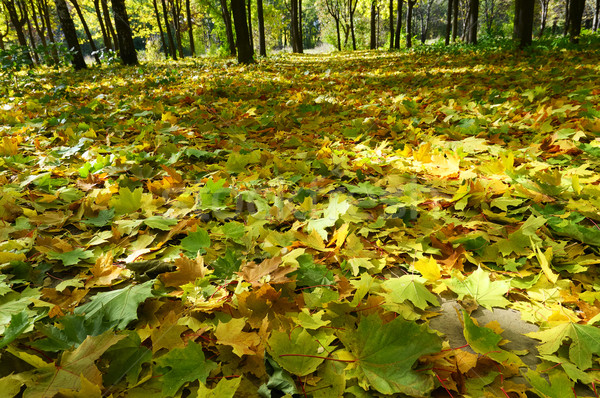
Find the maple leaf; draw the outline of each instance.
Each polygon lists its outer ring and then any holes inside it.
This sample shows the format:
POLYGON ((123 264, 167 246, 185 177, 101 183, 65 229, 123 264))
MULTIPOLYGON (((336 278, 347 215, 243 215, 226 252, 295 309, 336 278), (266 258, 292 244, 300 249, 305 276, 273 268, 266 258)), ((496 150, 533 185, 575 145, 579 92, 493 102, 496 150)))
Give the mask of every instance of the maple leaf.
POLYGON ((321 355, 323 348, 320 342, 310 335, 305 329, 299 328, 295 328, 289 333, 287 332, 273 331, 268 341, 269 351, 274 360, 286 370, 293 374, 300 376, 304 376, 314 372, 317 368, 326 358, 321 355))
POLYGON ((508 291, 510 287, 510 281, 490 281, 489 273, 479 268, 463 281, 455 277, 444 282, 458 295, 461 301, 465 296, 469 296, 476 300, 479 305, 491 310, 492 307, 504 307, 510 303, 504 296, 508 291))
POLYGON ((195 260, 185 257, 180 257, 175 260, 174 264, 177 268, 177 270, 173 272, 168 272, 161 275, 161 280, 164 282, 165 286, 169 286, 178 287, 185 284, 194 282, 198 278, 204 278, 210 272, 204 264, 204 258, 198 255, 195 260))
POLYGON ((353 373, 363 388, 371 386, 382 394, 389 394, 402 393, 415 396, 424 395, 433 389, 433 381, 431 375, 413 370, 414 365, 421 356, 438 352, 441 348, 441 340, 424 325, 417 325, 416 323, 397 318, 391 322, 384 324, 377 314, 369 316, 362 318, 356 331, 346 331, 340 335, 340 339, 356 360, 356 367, 353 373))
POLYGON ((436 306, 439 306, 439 302, 435 296, 424 286, 425 279, 412 275, 405 275, 401 277, 389 279, 384 282, 381 286, 388 292, 383 296, 388 298, 392 302, 397 303, 401 303, 408 300, 414 304, 418 308, 422 310, 426 309, 428 306, 428 302, 436 306))
POLYGON ((498 335, 491 329, 487 327, 480 327, 476 325, 470 316, 463 309, 463 316, 464 328, 463 333, 467 342, 472 349, 479 354, 487 356, 499 362, 509 362, 521 365, 524 364, 519 357, 508 351, 501 349, 498 345, 502 340, 502 336, 498 335))
POLYGON ((242 318, 235 318, 225 323, 219 322, 214 333, 219 344, 226 345, 233 347, 233 353, 241 357, 243 355, 257 355, 256 347, 260 344, 261 340, 259 336, 256 332, 242 332, 247 323, 246 319, 242 318))
POLYGON ((242 380, 241 376, 230 379, 221 379, 213 389, 207 388, 204 384, 200 384, 198 392, 197 398, 234 398, 242 380))
POLYGON ((296 267, 285 266, 281 266, 282 262, 281 257, 275 257, 274 258, 263 260, 259 265, 253 262, 245 263, 237 273, 241 277, 246 281, 251 283, 255 287, 259 286, 266 282, 273 284, 292 282, 291 278, 286 276, 296 270, 296 267))
POLYGON ((157 365, 164 369, 162 374, 163 384, 162 393, 166 396, 174 396, 177 392, 185 383, 199 380, 204 384, 208 376, 213 369, 217 368, 217 363, 206 359, 202 350, 202 346, 194 342, 190 341, 185 348, 179 348, 171 350, 167 353, 156 360, 157 365))

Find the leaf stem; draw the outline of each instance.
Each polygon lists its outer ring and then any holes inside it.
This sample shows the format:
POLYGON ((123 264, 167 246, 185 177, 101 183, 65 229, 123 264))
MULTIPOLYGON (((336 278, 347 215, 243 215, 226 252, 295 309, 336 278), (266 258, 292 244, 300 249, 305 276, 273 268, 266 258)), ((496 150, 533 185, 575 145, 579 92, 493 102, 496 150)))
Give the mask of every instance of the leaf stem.
POLYGON ((289 356, 304 357, 315 358, 333 361, 340 362, 349 363, 353 363, 358 361, 356 360, 346 360, 320 356, 304 354, 282 354, 278 356, 281 357, 291 357, 289 356))

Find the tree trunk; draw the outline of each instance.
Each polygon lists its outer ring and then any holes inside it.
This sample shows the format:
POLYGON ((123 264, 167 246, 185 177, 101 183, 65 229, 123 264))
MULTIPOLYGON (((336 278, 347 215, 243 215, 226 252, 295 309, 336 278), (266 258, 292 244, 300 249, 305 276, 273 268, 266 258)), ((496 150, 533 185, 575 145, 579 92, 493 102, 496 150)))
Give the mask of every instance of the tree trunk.
POLYGON ((355 33, 354 22, 354 15, 358 1, 359 0, 349 0, 349 6, 350 28, 350 32, 352 41, 352 45, 354 52, 357 49, 355 33))
POLYGON ((448 0, 447 19, 445 37, 445 44, 447 47, 450 43, 450 39, 452 27, 452 10, 453 0, 448 0))
MULTIPOLYGON (((48 34, 48 38, 51 43, 56 43, 55 39, 51 24, 49 7, 46 0, 39 0, 38 5, 39 10, 42 17, 45 22, 46 29, 48 34)), ((55 64, 58 64, 59 62, 58 52, 56 46, 52 46, 52 56, 55 64)))
POLYGON ((298 26, 297 31, 298 35, 297 39, 298 41, 297 45, 298 47, 299 53, 303 53, 303 28, 302 17, 303 13, 302 8, 302 0, 298 0, 298 26))
POLYGON ((72 55, 73 55, 72 63, 76 71, 77 70, 86 69, 86 65, 81 50, 77 37, 75 26, 71 17, 65 0, 55 0, 55 3, 58 16, 68 47, 73 51, 72 55))
POLYGON ((372 50, 376 49, 377 45, 376 34, 377 27, 376 20, 376 0, 372 0, 371 4, 370 15, 370 49, 372 50))
POLYGON ((543 35, 546 27, 549 4, 549 0, 540 0, 540 30, 538 36, 540 39, 543 35))
POLYGON ((594 15, 593 26, 593 32, 597 32, 600 27, 600 0, 596 0, 594 15))
POLYGON ((190 48, 191 56, 194 57, 196 56, 195 45, 194 41, 193 28, 193 24, 191 16, 191 9, 190 0, 186 0, 186 15, 188 26, 188 35, 190 44, 190 48))
POLYGON ((583 14, 585 6, 585 0, 571 0, 569 18, 570 16, 569 27, 569 38, 570 42, 574 44, 578 44, 581 31, 582 19, 583 14))
POLYGON ((19 2, 22 15, 26 22, 27 30, 30 40, 30 45, 33 51, 33 58, 36 64, 40 64, 40 60, 37 53, 37 47, 35 42, 35 38, 33 30, 29 16, 27 12, 27 6, 22 0, 19 2))
POLYGON ((564 36, 566 37, 569 32, 570 28, 571 16, 570 18, 571 6, 571 0, 565 0, 565 23, 563 35, 564 36))
POLYGON ((340 22, 338 17, 336 20, 335 18, 336 25, 337 43, 338 52, 339 51, 341 51, 341 41, 340 26, 340 22))
POLYGON ((259 27, 259 38, 260 56, 265 57, 267 56, 266 51, 265 29, 264 25, 263 2, 263 0, 257 0, 257 15, 259 27))
POLYGON ((89 43, 92 50, 92 54, 97 64, 100 65, 101 63, 98 52, 98 50, 95 44, 83 14, 77 0, 70 0, 75 8, 78 15, 82 24, 87 38, 89 43))
MULTIPOLYGON (((38 21, 38 14, 36 10, 36 6, 33 0, 30 0, 30 6, 32 14, 32 19, 37 35, 42 43, 43 47, 47 47, 47 43, 43 27, 43 18, 42 21, 42 27, 40 27, 40 25, 38 21)), ((42 16, 40 13, 40 18, 42 18, 42 16)))
POLYGON ((290 5, 290 36, 291 36, 290 40, 292 48, 293 53, 299 53, 298 42, 298 0, 291 0, 290 5))
POLYGON ((157 0, 153 0, 153 5, 155 13, 156 21, 158 26, 161 39, 165 56, 165 58, 169 58, 169 49, 163 32, 162 25, 158 8, 157 0))
POLYGON ((394 30, 394 0, 389 0, 389 11, 390 17, 389 15, 390 33, 390 38, 389 49, 393 51, 394 45, 394 41, 395 37, 394 30))
POLYGON ((253 34, 252 23, 251 4, 251 0, 247 0, 247 20, 249 35, 249 39, 251 47, 254 48, 253 34))
POLYGON ((96 14, 101 31, 103 39, 104 46, 108 49, 112 49, 112 44, 108 33, 103 20, 102 15, 100 8, 100 4, 99 0, 94 0, 94 5, 96 14))
POLYGON ((250 45, 249 34, 246 17, 244 0, 231 0, 231 4, 236 34, 236 43, 238 51, 238 62, 241 64, 249 64, 254 63, 252 46, 250 45))
POLYGON ((397 15, 396 24, 395 39, 394 48, 399 49, 400 47, 401 31, 402 27, 402 23, 403 1, 405 0, 397 0, 397 15))
POLYGON ((105 21, 106 28, 112 38, 113 50, 118 51, 119 49, 119 41, 111 20, 110 13, 108 7, 107 0, 101 0, 101 3, 105 21))
POLYGON ((411 49, 412 45, 412 20, 413 8, 416 2, 416 0, 407 0, 407 6, 406 27, 406 34, 407 32, 406 41, 406 47, 411 49))
POLYGON ((170 0, 171 8, 173 19, 174 37, 178 52, 180 58, 184 58, 183 49, 181 39, 181 27, 180 23, 181 7, 181 0, 170 0))
POLYGON ((478 19, 479 9, 479 0, 469 0, 469 14, 468 18, 466 42, 470 44, 476 45, 477 43, 478 19))
POLYGON ((165 23, 165 28, 167 32, 167 36, 168 40, 170 53, 173 60, 177 60, 177 56, 176 49, 170 25, 168 16, 168 12, 166 2, 165 0, 161 0, 161 3, 163 12, 163 16, 165 23))
POLYGON ((233 34, 233 30, 231 18, 231 15, 227 6, 226 0, 220 0, 221 10, 226 30, 226 35, 229 48, 231 56, 236 56, 236 45, 233 34))
POLYGON ((459 4, 459 0, 454 0, 453 3, 453 17, 452 36, 452 40, 455 44, 458 34, 458 28, 459 4))
POLYGON ((25 51, 25 56, 27 60, 30 64, 33 64, 33 60, 30 53, 28 49, 28 45, 26 37, 24 32, 23 27, 25 23, 25 19, 19 16, 17 12, 15 4, 15 0, 2 0, 5 7, 8 12, 10 19, 16 34, 19 45, 23 47, 25 51))
POLYGON ((519 48, 522 49, 532 44, 532 37, 534 13, 535 0, 517 0, 515 3, 515 18, 514 25, 515 37, 519 44, 519 48))
POLYGON ((137 53, 134 46, 133 37, 126 9, 125 4, 125 0, 111 0, 112 6, 119 46, 119 51, 120 57, 124 65, 138 65, 137 53))

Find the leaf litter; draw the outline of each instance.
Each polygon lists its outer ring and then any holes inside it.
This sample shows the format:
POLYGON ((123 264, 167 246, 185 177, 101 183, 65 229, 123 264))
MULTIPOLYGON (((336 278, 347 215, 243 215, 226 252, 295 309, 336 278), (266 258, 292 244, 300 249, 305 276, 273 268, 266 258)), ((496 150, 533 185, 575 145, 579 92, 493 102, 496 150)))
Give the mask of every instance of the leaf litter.
POLYGON ((600 260, 600 90, 591 83, 600 79, 595 51, 534 55, 471 52, 466 56, 364 52, 326 56, 277 56, 250 67, 209 59, 127 68, 114 67, 75 73, 42 70, 24 87, 14 86, 0 101, 5 112, 0 114, 0 386, 10 395, 41 396, 280 396, 287 393, 313 397, 384 395, 433 396, 569 396, 575 387, 587 386, 593 397, 600 374, 598 339, 600 284, 596 267, 600 260), (502 348, 506 342, 497 324, 479 325, 471 313, 479 307, 512 309, 541 329, 528 335, 538 341, 540 364, 530 370, 518 353, 502 348), (428 326, 442 300, 459 300, 466 347, 458 347, 428 326))

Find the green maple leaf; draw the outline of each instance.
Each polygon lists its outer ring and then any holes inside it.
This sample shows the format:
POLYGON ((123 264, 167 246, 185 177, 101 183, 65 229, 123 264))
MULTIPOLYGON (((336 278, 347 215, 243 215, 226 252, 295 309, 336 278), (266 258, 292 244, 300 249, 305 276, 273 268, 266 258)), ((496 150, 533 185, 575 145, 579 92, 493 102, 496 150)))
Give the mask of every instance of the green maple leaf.
POLYGON ((154 281, 150 280, 142 284, 134 285, 118 290, 99 293, 92 297, 91 301, 76 308, 75 314, 85 314, 86 318, 101 316, 110 322, 116 322, 117 329, 125 329, 129 323, 137 318, 137 309, 140 303, 144 302, 148 298, 153 296, 152 292, 152 288, 154 281))
POLYGON ((489 273, 479 268, 463 281, 455 277, 445 282, 452 291, 458 294, 460 301, 466 296, 469 296, 476 300, 479 305, 491 310, 492 307, 504 307, 510 303, 504 296, 508 291, 510 287, 510 281, 490 281, 489 273))
POLYGON ((212 370, 218 367, 217 363, 206 359, 201 346, 191 340, 186 347, 171 350, 156 361, 157 365, 163 368, 163 391, 164 396, 174 396, 177 392, 185 383, 200 380, 203 384, 212 370))
POLYGON ((168 231, 172 229, 170 228, 179 222, 175 219, 167 218, 160 216, 152 216, 144 219, 144 224, 151 228, 158 229, 164 231, 168 231))
POLYGON ((502 336, 498 335, 491 328, 477 326, 469 315, 464 310, 463 312, 464 328, 463 333, 468 344, 476 353, 487 356, 501 363, 506 361, 522 365, 522 360, 515 354, 500 348, 498 344, 502 341, 502 336))
POLYGON ((141 208, 142 204, 142 198, 143 188, 136 188, 133 192, 127 187, 119 188, 119 192, 118 196, 111 198, 110 202, 109 202, 112 207, 114 207, 116 214, 121 215, 135 212, 141 208))
POLYGON ((350 193, 363 195, 382 196, 388 193, 383 189, 381 187, 375 186, 370 183, 365 181, 360 183, 356 186, 348 184, 342 184, 347 188, 350 193))
POLYGON ((94 256, 93 252, 89 250, 85 250, 81 248, 78 248, 74 250, 69 252, 61 253, 50 251, 47 256, 50 259, 61 260, 64 266, 69 266, 79 264, 80 260, 92 258, 94 256))
POLYGON ((424 283, 427 279, 412 275, 405 275, 399 278, 389 279, 382 283, 383 288, 388 292, 384 294, 391 302, 399 304, 407 300, 413 303, 418 308, 422 310, 427 309, 429 303, 439 307, 439 302, 436 297, 425 287, 424 283))
POLYGON ((435 334, 429 331, 426 325, 418 325, 417 323, 398 318, 386 324, 375 314, 361 319, 356 331, 347 331, 340 335, 340 339, 346 347, 356 359, 355 377, 359 377, 359 384, 364 388, 370 385, 382 394, 394 394, 399 393, 416 396, 424 396, 434 388, 432 376, 424 372, 418 372, 413 369, 419 358, 424 355, 440 352, 442 346, 440 338, 435 334))
POLYGON ((97 227, 102 227, 110 224, 115 214, 115 208, 109 208, 111 209, 100 210, 97 217, 82 221, 83 223, 97 227))
POLYGON ((68 351, 63 354, 58 364, 37 370, 37 376, 31 383, 27 383, 28 387, 25 392, 24 396, 29 397, 54 397, 61 389, 74 390, 79 390, 81 387, 81 375, 93 383, 101 384, 101 375, 94 362, 110 347, 126 336, 116 336, 110 330, 100 336, 89 336, 79 347, 72 351, 68 351))
POLYGON ((235 394, 239 387, 242 379, 241 377, 238 377, 230 379, 221 379, 216 386, 212 389, 207 388, 204 384, 200 384, 198 392, 197 398, 234 398, 235 394))
POLYGON ((573 389, 573 383, 566 374, 562 371, 555 369, 542 375, 538 372, 529 369, 525 375, 526 378, 532 386, 536 393, 537 393, 544 398, 568 398, 575 397, 573 389))
POLYGON ((570 338, 569 355, 569 359, 581 369, 586 370, 592 366, 592 358, 593 354, 600 356, 600 329, 594 326, 571 323, 564 323, 552 328, 536 332, 529 333, 526 335, 544 342, 537 347, 541 355, 555 353, 562 345, 566 338, 570 338))
POLYGON ((22 311, 18 313, 11 315, 10 325, 4 330, 4 335, 0 340, 0 350, 4 347, 9 344, 21 335, 31 325, 27 311, 22 311))
POLYGON ((204 253, 206 248, 210 247, 210 238, 207 231, 203 229, 199 229, 194 232, 190 232, 181 242, 181 246, 190 256, 190 257, 194 258, 200 253, 204 253))
POLYGON ((269 351, 274 360, 286 370, 291 373, 300 376, 305 376, 315 371, 320 364, 324 361, 324 357, 320 352, 322 345, 304 329, 300 328, 294 328, 291 333, 277 331, 273 331, 268 341, 269 351))
POLYGON ((118 342, 107 350, 104 356, 109 362, 109 367, 103 379, 106 384, 111 385, 116 384, 121 378, 125 377, 129 385, 135 385, 142 370, 142 364, 150 362, 152 358, 152 351, 147 348, 142 346, 142 342, 139 336, 136 332, 130 332, 125 339, 118 342))

